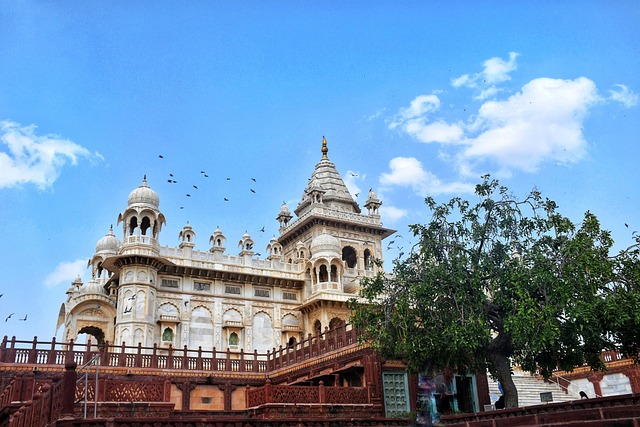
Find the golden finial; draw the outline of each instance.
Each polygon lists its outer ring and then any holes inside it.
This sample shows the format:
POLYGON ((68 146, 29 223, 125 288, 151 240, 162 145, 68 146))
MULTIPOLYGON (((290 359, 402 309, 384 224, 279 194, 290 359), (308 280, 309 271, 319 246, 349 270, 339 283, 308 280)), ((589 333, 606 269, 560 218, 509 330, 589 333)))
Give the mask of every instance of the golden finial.
POLYGON ((322 159, 328 159, 327 152, 328 154, 327 142, 325 137, 323 135, 322 148, 321 150, 323 154, 322 159))

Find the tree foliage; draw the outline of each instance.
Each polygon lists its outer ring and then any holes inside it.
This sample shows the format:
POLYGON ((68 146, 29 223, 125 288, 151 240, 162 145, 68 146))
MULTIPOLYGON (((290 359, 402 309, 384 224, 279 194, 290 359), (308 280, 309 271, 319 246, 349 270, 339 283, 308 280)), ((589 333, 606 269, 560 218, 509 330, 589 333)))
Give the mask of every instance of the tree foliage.
POLYGON ((540 373, 547 378, 556 369, 569 370, 588 363, 593 369, 604 369, 600 356, 603 350, 621 350, 624 354, 637 357, 640 334, 640 286, 639 239, 629 248, 611 257, 613 241, 609 232, 602 229, 596 216, 587 211, 581 223, 575 224, 558 212, 556 203, 533 190, 524 199, 518 199, 496 181, 485 175, 483 182, 476 186, 477 204, 456 197, 440 205, 431 198, 425 200, 433 216, 427 224, 409 226, 418 242, 406 258, 394 261, 393 273, 361 281, 360 299, 351 302, 355 312, 351 322, 365 330, 368 340, 386 357, 404 357, 413 372, 431 372, 442 369, 463 371, 488 369, 503 385, 507 407, 517 406, 517 393, 511 377, 511 364, 517 364, 527 371, 540 373))

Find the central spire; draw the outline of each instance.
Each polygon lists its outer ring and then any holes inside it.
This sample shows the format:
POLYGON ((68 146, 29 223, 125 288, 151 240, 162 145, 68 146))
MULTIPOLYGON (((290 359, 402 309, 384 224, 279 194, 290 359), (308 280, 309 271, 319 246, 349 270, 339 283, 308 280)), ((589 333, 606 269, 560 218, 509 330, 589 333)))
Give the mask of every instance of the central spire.
POLYGON ((327 142, 325 137, 323 135, 322 148, 321 150, 323 154, 322 157, 322 159, 328 159, 327 152, 328 154, 327 142))

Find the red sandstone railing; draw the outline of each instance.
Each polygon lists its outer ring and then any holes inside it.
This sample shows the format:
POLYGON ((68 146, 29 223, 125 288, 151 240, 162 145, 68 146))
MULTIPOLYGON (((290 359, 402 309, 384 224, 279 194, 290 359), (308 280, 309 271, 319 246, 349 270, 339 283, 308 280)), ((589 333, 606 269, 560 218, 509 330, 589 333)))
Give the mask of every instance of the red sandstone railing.
POLYGON ((347 324, 330 330, 326 328, 324 333, 313 335, 309 334, 307 338, 290 346, 281 346, 265 353, 237 351, 221 351, 216 349, 206 350, 200 347, 196 350, 185 348, 160 347, 156 344, 152 347, 143 347, 140 343, 136 346, 121 345, 115 346, 108 343, 96 345, 89 341, 85 344, 57 342, 54 337, 51 342, 39 342, 36 337, 31 341, 20 341, 13 337, 10 341, 6 335, 0 344, 0 363, 43 365, 64 365, 69 352, 73 360, 79 365, 85 364, 95 355, 99 355, 98 366, 106 367, 190 370, 211 371, 267 373, 329 353, 340 349, 358 344, 358 331, 347 324))
POLYGON ((246 400, 248 409, 270 403, 283 404, 283 403, 312 404, 346 404, 366 404, 371 403, 369 387, 325 387, 322 380, 318 386, 302 386, 280 385, 272 385, 268 379, 265 386, 252 389, 248 387, 246 391, 246 400))
POLYGON ((30 400, 28 400, 14 413, 9 418, 9 427, 21 427, 44 426, 48 425, 59 418, 62 412, 63 386, 63 381, 61 380, 51 385, 48 383, 43 384, 39 391, 35 392, 30 400))

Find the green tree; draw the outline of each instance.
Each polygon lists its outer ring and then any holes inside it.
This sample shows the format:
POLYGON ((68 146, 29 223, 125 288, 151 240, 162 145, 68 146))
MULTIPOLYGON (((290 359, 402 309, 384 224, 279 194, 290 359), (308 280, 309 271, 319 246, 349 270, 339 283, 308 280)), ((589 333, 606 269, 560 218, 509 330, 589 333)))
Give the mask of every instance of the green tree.
POLYGON ((588 211, 581 223, 575 224, 557 212, 557 205, 534 189, 524 199, 517 199, 496 181, 485 175, 483 182, 476 186, 477 204, 456 198, 439 205, 431 197, 425 200, 433 216, 428 224, 409 226, 418 242, 406 258, 395 260, 393 272, 362 281, 359 299, 351 301, 354 312, 352 323, 365 331, 366 338, 386 357, 403 357, 413 372, 433 372, 446 368, 460 371, 487 370, 502 383, 507 407, 518 407, 518 398, 511 371, 512 362, 548 378, 555 369, 571 370, 586 363, 594 369, 604 369, 600 356, 602 351, 617 349, 628 355, 637 356, 640 339, 640 268, 637 236, 634 245, 614 256, 610 255, 613 243, 609 232, 601 229, 597 217, 588 211))

